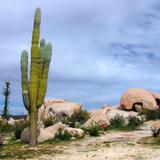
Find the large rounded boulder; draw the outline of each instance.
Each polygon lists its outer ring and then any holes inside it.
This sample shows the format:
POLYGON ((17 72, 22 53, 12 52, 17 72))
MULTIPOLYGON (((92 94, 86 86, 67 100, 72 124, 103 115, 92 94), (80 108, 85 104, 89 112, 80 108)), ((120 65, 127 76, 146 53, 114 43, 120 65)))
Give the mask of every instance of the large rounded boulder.
POLYGON ((137 88, 130 88, 132 89, 128 89, 123 95, 120 101, 121 107, 122 109, 129 110, 133 110, 140 111, 144 109, 151 110, 155 110, 159 108, 159 106, 157 104, 155 97, 148 91, 143 89, 137 88))
POLYGON ((45 100, 43 105, 39 108, 38 113, 38 119, 41 121, 50 117, 50 116, 61 115, 70 117, 76 112, 80 111, 82 109, 82 105, 78 103, 71 102, 66 100, 60 99, 51 99, 49 100, 45 100))
MULTIPOLYGON (((59 122, 49 127, 45 128, 40 128, 38 132, 38 142, 43 142, 47 140, 51 140, 63 130, 66 126, 67 125, 60 123, 62 122, 59 122)), ((29 129, 28 127, 24 129, 21 134, 21 142, 25 143, 29 143, 29 129)))

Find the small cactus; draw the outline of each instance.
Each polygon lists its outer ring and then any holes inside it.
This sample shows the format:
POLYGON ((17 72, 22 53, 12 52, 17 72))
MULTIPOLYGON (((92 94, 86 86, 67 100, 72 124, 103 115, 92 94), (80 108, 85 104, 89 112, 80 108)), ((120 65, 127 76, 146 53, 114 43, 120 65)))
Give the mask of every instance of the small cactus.
POLYGON ((52 54, 52 47, 51 43, 46 43, 44 39, 41 40, 39 45, 40 30, 41 16, 41 12, 40 8, 37 8, 35 12, 33 29, 32 36, 31 54, 30 75, 30 80, 28 80, 28 53, 25 49, 22 53, 21 58, 21 67, 22 87, 22 95, 25 108, 28 110, 30 119, 30 144, 31 146, 35 146, 37 142, 37 112, 39 107, 43 104, 47 88, 48 75, 52 54))

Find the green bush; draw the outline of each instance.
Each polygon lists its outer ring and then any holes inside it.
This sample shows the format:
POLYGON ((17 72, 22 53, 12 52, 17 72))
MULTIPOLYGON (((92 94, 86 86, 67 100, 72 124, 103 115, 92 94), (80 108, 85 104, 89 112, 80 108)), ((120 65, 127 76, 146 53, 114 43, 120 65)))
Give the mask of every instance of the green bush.
POLYGON ((16 139, 20 139, 20 136, 22 132, 24 129, 24 128, 29 127, 29 122, 27 121, 23 121, 25 122, 20 122, 15 124, 14 134, 15 134, 16 139))
POLYGON ((69 122, 70 120, 68 116, 62 114, 58 114, 53 116, 52 116, 47 119, 46 118, 43 122, 45 128, 53 125, 59 122, 62 122, 64 124, 69 125, 69 122))
POLYGON ((130 116, 128 117, 129 125, 138 126, 142 124, 143 122, 143 120, 138 117, 134 116, 130 116))
POLYGON ((89 113, 86 111, 81 110, 76 112, 69 118, 69 126, 72 127, 76 127, 84 124, 90 117, 89 113))
POLYGON ((142 124, 144 122, 137 117, 135 116, 129 116, 128 120, 129 122, 127 126, 128 128, 133 129, 138 129, 136 128, 142 124))
POLYGON ((87 132, 88 132, 90 136, 99 136, 100 135, 100 131, 101 129, 97 123, 93 123, 91 127, 88 129, 87 128, 87 132))
POLYGON ((128 122, 129 123, 125 124, 125 120, 123 116, 122 115, 118 115, 118 113, 116 116, 111 119, 109 129, 124 130, 133 130, 138 128, 143 122, 139 117, 133 116, 129 116, 128 118, 128 122))
POLYGON ((55 138, 63 141, 67 141, 71 139, 72 136, 66 131, 61 131, 58 135, 57 134, 55 138))
POLYGON ((110 121, 110 128, 120 128, 125 126, 125 120, 123 116, 118 114, 116 114, 110 121))
POLYGON ((53 118, 51 117, 48 118, 43 121, 43 123, 45 128, 53 125, 53 118))

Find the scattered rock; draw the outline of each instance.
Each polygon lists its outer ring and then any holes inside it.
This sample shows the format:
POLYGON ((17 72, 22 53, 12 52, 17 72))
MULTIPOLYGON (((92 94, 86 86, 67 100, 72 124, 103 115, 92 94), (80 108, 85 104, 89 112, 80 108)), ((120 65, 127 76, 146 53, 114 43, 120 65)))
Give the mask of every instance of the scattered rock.
POLYGON ((137 88, 130 88, 132 89, 128 89, 123 95, 120 102, 122 109, 128 110, 132 110, 136 109, 134 110, 139 111, 142 109, 153 110, 155 110, 159 108, 156 101, 152 94, 148 91, 143 89, 137 88))
POLYGON ((20 137, 21 141, 21 142, 25 143, 29 143, 29 127, 25 128, 22 132, 20 137))
POLYGON ((75 137, 71 137, 70 141, 71 140, 73 141, 76 140, 78 139, 75 137))
POLYGON ((84 137, 84 131, 82 129, 76 128, 74 128, 68 127, 64 129, 63 132, 67 132, 68 133, 73 137, 77 138, 81 138, 84 137))
POLYGON ((49 100, 45 100, 44 104, 41 106, 38 112, 38 118, 39 120, 43 120, 49 118, 49 117, 54 115, 61 114, 65 116, 69 116, 69 117, 74 113, 81 110, 82 106, 81 104, 76 103, 65 100, 59 99, 61 100, 56 100, 53 99, 49 100))
POLYGON ((15 125, 15 121, 11 116, 8 121, 8 124, 11 125, 15 125))

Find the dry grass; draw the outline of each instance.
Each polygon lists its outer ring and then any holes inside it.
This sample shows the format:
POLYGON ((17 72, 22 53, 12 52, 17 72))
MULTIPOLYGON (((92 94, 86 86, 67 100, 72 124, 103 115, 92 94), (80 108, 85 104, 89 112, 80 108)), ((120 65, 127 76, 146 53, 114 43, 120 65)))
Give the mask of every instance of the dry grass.
POLYGON ((15 139, 10 137, 5 143, 3 148, 0 149, 0 159, 10 159, 8 160, 15 159, 22 159, 38 157, 42 155, 52 155, 62 153, 63 146, 68 142, 64 142, 57 140, 53 140, 45 142, 46 143, 39 144, 39 146, 35 148, 29 148, 28 145, 22 144, 18 139, 18 141, 15 139))

